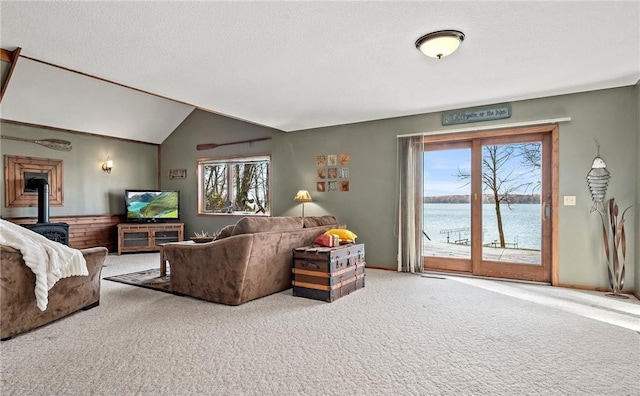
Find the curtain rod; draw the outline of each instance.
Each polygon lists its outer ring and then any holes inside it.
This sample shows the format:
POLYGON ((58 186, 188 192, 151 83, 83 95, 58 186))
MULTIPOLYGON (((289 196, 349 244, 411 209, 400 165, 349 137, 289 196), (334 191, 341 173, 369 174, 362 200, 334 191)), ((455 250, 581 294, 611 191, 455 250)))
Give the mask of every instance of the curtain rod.
POLYGON ((450 133, 454 133, 471 132, 495 129, 500 129, 520 127, 536 125, 544 125, 571 121, 571 117, 560 117, 562 118, 557 118, 529 121, 500 124, 495 124, 462 128, 453 129, 437 130, 418 133, 398 135, 396 136, 397 138, 414 136, 443 134, 450 133))

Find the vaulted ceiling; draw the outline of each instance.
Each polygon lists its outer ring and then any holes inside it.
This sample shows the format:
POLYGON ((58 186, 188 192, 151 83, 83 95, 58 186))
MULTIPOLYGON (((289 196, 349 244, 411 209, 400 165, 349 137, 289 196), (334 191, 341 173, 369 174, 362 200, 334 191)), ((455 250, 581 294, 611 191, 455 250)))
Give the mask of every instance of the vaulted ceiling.
POLYGON ((640 1, 491 2, 487 1, 275 2, 4 2, 0 3, 1 48, 11 51, 21 48, 0 106, 3 119, 160 144, 196 107, 287 132, 299 130, 630 85, 640 80, 640 1), (425 57, 413 44, 422 34, 443 29, 458 29, 467 36, 457 52, 440 60, 425 57))

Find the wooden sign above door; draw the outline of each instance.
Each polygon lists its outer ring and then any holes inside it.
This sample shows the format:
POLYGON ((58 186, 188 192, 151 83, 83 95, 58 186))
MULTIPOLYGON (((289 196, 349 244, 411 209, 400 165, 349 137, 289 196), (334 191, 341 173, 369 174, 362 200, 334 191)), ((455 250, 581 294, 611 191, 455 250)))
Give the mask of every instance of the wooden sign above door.
POLYGON ((445 112, 442 115, 442 126, 475 122, 486 121, 509 118, 511 117, 511 108, 510 104, 497 104, 499 105, 494 105, 464 110, 460 110, 445 112))

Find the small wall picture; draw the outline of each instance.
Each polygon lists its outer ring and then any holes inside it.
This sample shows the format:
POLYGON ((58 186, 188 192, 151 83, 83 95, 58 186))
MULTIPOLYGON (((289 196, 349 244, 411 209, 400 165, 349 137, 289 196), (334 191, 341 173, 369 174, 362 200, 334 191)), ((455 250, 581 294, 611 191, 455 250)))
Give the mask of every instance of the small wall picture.
POLYGON ((339 154, 339 161, 340 165, 349 165, 350 159, 350 155, 346 153, 343 153, 339 154))
POLYGON ((344 192, 349 191, 349 181, 342 180, 339 184, 339 191, 344 192))
POLYGON ((187 170, 185 169, 170 169, 168 175, 170 180, 171 179, 186 179, 187 175, 187 170))
POLYGON ((316 156, 316 165, 319 166, 325 166, 326 164, 326 159, 325 155, 320 155, 316 156))
POLYGON ((325 192, 326 190, 325 186, 325 182, 317 182, 316 185, 317 191, 320 192, 325 192))
POLYGON ((336 179, 338 176, 338 168, 336 167, 329 167, 328 170, 328 179, 336 179))
POLYGON ((327 155, 327 165, 329 166, 333 166, 337 165, 337 155, 333 154, 331 155, 327 155))
POLYGON ((326 179, 326 169, 324 168, 318 168, 317 171, 317 178, 322 179, 326 179))
POLYGON ((339 177, 343 179, 349 178, 349 168, 347 167, 340 167, 339 172, 339 177))
POLYGON ((327 190, 330 191, 337 191, 338 185, 337 181, 328 181, 327 184, 327 190))

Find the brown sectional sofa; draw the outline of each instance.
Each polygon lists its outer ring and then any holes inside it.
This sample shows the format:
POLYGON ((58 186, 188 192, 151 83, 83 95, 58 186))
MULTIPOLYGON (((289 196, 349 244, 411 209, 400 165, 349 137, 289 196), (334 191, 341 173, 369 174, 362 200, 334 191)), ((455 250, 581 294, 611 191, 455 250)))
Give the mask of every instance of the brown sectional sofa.
POLYGON ((290 288, 292 277, 292 252, 294 248, 311 245, 316 237, 328 230, 337 226, 335 216, 311 217, 246 217, 239 220, 232 228, 227 228, 229 236, 208 243, 190 244, 164 244, 164 253, 170 264, 170 279, 172 293, 186 295, 209 301, 230 305, 237 305, 290 288))
POLYGON ((5 340, 17 335, 44 325, 80 310, 85 310, 99 305, 100 293, 100 277, 103 264, 108 252, 107 248, 103 247, 90 248, 81 250, 86 261, 89 276, 74 276, 61 279, 49 290, 47 310, 42 311, 37 307, 34 290, 35 286, 35 276, 33 272, 24 262, 20 251, 11 247, 0 245, 0 339, 5 340))

